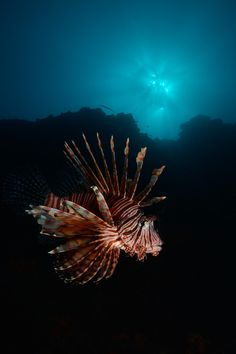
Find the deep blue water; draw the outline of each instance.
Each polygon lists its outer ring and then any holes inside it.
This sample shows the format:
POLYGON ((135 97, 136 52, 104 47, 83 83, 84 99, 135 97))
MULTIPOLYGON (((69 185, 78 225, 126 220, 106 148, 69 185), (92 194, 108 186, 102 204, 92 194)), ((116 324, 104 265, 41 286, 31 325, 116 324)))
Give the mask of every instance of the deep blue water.
POLYGON ((1 40, 0 75, 0 117, 10 118, 15 117, 33 119, 68 111, 76 111, 85 106, 93 108, 104 104, 116 112, 133 113, 142 131, 147 132, 153 137, 176 138, 179 132, 179 125, 200 113, 229 122, 235 121, 236 103, 235 79, 236 35, 236 3, 232 0, 170 1, 133 0, 127 1, 92 0, 84 1, 29 1, 14 1, 2 1, 0 6, 1 40))

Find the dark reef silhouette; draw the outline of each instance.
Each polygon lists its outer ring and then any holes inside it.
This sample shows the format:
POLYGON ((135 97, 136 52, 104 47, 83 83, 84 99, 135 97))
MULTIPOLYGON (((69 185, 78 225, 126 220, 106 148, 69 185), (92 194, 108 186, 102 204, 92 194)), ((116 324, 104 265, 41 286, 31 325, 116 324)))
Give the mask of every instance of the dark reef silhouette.
POLYGON ((57 279, 50 266, 50 258, 46 253, 43 245, 39 244, 37 236, 38 228, 30 218, 19 216, 5 202, 1 201, 2 241, 2 257, 4 261, 4 272, 2 280, 3 305, 6 309, 5 324, 9 353, 21 348, 36 353, 101 353, 105 354, 132 353, 187 353, 235 353, 234 330, 230 324, 235 317, 235 283, 234 279, 236 199, 236 124, 227 124, 218 119, 212 119, 206 116, 197 116, 182 125, 178 140, 153 140, 140 132, 132 116, 127 114, 107 115, 100 109, 83 108, 77 113, 68 112, 55 117, 51 116, 34 122, 21 120, 0 120, 0 181, 4 181, 12 171, 26 171, 29 166, 37 166, 53 189, 64 166, 63 143, 72 139, 80 142, 82 132, 86 133, 89 141, 94 145, 96 131, 100 132, 105 144, 111 134, 115 137, 118 168, 123 165, 123 149, 125 138, 129 136, 131 144, 131 168, 135 169, 135 156, 141 146, 148 146, 141 184, 148 180, 152 167, 167 166, 164 177, 160 180, 155 194, 167 196, 167 200, 158 208, 160 233, 164 243, 163 251, 158 258, 147 258, 145 266, 126 257, 118 266, 113 278, 103 284, 75 288, 65 285, 57 279))

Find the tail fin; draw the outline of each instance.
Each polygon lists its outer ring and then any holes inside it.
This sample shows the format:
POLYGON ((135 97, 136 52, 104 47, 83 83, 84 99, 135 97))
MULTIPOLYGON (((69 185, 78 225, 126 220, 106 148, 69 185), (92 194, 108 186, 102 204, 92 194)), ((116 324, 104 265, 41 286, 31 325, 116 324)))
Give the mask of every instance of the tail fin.
POLYGON ((25 210, 29 208, 29 205, 44 205, 49 195, 53 195, 59 198, 67 196, 73 193, 80 193, 88 190, 90 188, 79 171, 75 170, 66 160, 66 164, 60 169, 53 172, 45 177, 38 167, 34 166, 25 166, 19 167, 8 174, 0 182, 0 203, 14 211, 17 215, 21 216, 25 215, 25 210))
POLYGON ((46 198, 50 191, 46 179, 42 176, 37 167, 28 167, 24 168, 22 167, 12 172, 4 178, 1 184, 0 199, 2 203, 14 211, 17 215, 22 216, 26 215, 25 211, 29 206, 30 204, 37 205, 43 204, 46 198))

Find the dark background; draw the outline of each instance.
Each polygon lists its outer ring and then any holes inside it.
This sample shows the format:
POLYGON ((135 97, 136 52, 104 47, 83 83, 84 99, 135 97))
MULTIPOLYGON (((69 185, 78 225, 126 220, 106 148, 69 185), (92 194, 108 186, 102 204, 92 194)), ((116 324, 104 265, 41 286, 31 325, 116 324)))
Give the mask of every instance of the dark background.
POLYGON ((206 116, 195 117, 182 125, 179 140, 153 140, 139 131, 131 115, 106 116, 103 111, 85 108, 76 113, 68 113, 31 122, 22 120, 0 120, 1 197, 1 255, 4 266, 1 280, 2 306, 1 320, 3 337, 6 341, 6 352, 27 352, 40 354, 95 353, 111 354, 130 353, 186 354, 199 353, 235 353, 235 201, 236 197, 235 178, 236 125, 223 123, 220 119, 212 119, 206 116), (148 146, 148 151, 144 165, 141 186, 149 179, 152 169, 165 163, 167 167, 154 191, 154 195, 167 195, 167 200, 155 211, 159 216, 158 228, 164 243, 163 249, 158 257, 148 257, 144 263, 122 254, 112 278, 97 285, 91 284, 75 287, 63 284, 54 273, 50 257, 47 253, 48 246, 41 242, 38 236, 39 228, 31 217, 21 215, 20 204, 12 202, 11 183, 16 183, 18 176, 30 177, 29 170, 36 165, 53 189, 64 166, 63 141, 73 139, 81 145, 81 131, 86 133, 90 142, 94 146, 96 130, 101 133, 108 154, 108 137, 114 133, 116 144, 118 166, 122 164, 125 138, 129 135, 131 142, 131 178, 135 167, 135 156, 140 146, 148 146))

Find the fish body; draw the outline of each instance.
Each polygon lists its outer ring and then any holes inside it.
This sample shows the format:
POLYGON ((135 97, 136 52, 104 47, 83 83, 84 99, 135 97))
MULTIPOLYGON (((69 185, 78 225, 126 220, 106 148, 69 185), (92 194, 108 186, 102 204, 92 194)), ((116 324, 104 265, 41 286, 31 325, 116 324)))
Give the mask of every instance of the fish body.
POLYGON ((149 201, 144 201, 156 183, 165 166, 158 169, 153 170, 150 181, 144 189, 137 194, 136 191, 146 153, 146 148, 142 148, 138 154, 136 160, 137 168, 132 182, 128 177, 129 138, 127 139, 124 151, 124 164, 122 177, 119 181, 116 164, 115 147, 113 136, 110 140, 112 171, 109 171, 100 137, 97 133, 97 140, 103 166, 103 171, 96 160, 85 135, 83 135, 84 142, 93 164, 89 164, 75 143, 65 143, 65 154, 74 168, 80 172, 89 187, 87 191, 79 193, 74 193, 65 197, 59 197, 50 192, 47 196, 43 205, 33 206, 26 212, 35 218, 42 228, 41 233, 48 236, 62 239, 61 244, 49 252, 55 258, 54 267, 60 278, 69 283, 82 284, 92 281, 97 282, 110 277, 114 271, 119 259, 120 250, 131 256, 137 256, 137 260, 144 260, 147 254, 158 255, 162 247, 162 242, 158 233, 154 226, 155 216, 145 216, 142 208, 164 199, 166 197, 159 197, 153 198, 149 201))

